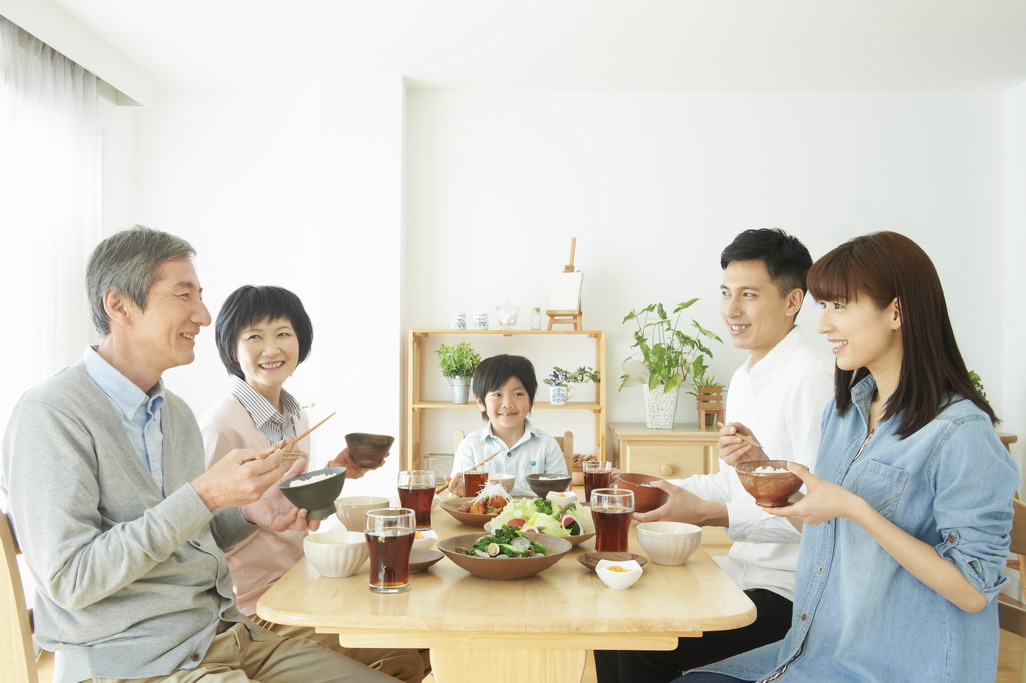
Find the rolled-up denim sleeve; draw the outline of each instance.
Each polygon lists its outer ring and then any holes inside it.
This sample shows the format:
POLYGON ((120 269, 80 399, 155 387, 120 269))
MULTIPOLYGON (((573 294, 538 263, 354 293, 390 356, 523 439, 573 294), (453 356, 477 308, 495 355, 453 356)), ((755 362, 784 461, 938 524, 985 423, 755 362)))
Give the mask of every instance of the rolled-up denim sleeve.
POLYGON ((968 581, 990 600, 994 598, 1008 579, 1002 575, 1009 551, 1013 513, 1012 499, 1020 481, 1020 474, 988 420, 973 417, 955 421, 934 455, 930 473, 935 485, 934 511, 941 542, 935 545, 939 555, 955 564, 968 581))

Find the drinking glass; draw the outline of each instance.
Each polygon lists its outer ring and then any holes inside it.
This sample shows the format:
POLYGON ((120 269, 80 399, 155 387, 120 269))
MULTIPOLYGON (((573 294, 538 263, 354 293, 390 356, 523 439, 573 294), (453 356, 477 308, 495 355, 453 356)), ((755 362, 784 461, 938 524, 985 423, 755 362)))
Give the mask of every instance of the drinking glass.
POLYGON ((415 514, 417 530, 429 529, 431 525, 431 510, 434 496, 435 482, 435 473, 431 470, 411 470, 409 471, 400 471, 398 475, 398 490, 400 505, 405 508, 413 509, 415 514))
POLYGON ((585 491, 585 503, 590 503, 592 491, 599 488, 608 488, 612 485, 611 476, 612 465, 610 461, 585 460, 582 465, 585 491))
POLYGON ((632 491, 612 488, 599 488, 592 491, 591 510, 596 532, 595 542, 597 552, 628 552, 628 533, 634 509, 634 496, 632 491))
POLYGON ((378 593, 395 593, 407 591, 409 587, 409 558, 415 534, 415 512, 408 508, 385 508, 367 511, 365 528, 370 560, 370 571, 369 586, 371 591, 378 593))
POLYGON ((464 492, 464 496, 476 497, 486 485, 488 480, 488 473, 481 471, 468 471, 462 473, 464 492))

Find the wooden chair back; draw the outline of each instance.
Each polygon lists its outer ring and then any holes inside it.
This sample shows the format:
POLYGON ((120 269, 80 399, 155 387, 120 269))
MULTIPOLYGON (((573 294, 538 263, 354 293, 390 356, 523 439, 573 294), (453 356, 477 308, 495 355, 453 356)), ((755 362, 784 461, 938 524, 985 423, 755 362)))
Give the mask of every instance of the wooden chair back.
MULTIPOLYGON (((573 470, 573 451, 574 445, 572 432, 567 431, 561 436, 553 437, 561 449, 566 465, 566 469, 567 473, 572 474, 573 470)), ((457 429, 454 433, 454 453, 458 452, 459 447, 465 437, 465 432, 457 429)))
MULTIPOLYGON (((1020 586, 1026 596, 1026 503, 1014 498, 1013 503, 1014 513, 1010 549, 1012 554, 1018 556, 1018 567, 1020 579, 1020 586)), ((1026 639, 1026 605, 1001 593, 998 598, 998 609, 1000 628, 1026 639)), ((1026 683, 1026 650, 1020 668, 1019 682, 1026 683)))
POLYGON ((9 517, 5 514, 0 514, 0 542, 3 552, 3 561, 0 565, 0 681, 16 683, 37 683, 39 679, 35 662, 30 614, 26 602, 17 557, 20 552, 9 517))

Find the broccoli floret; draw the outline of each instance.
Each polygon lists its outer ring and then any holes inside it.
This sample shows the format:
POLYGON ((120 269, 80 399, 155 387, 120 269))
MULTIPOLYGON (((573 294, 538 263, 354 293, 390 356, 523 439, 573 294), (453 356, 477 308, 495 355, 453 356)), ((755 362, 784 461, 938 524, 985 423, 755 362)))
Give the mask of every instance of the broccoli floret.
POLYGON ((542 513, 548 515, 552 515, 552 506, 550 501, 543 499, 535 499, 534 504, 537 512, 542 513))

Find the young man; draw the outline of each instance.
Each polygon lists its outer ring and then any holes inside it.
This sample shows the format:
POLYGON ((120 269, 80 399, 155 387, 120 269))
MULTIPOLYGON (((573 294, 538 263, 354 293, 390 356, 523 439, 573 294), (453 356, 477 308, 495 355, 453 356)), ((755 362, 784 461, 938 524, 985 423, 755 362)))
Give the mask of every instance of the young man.
POLYGON ((762 511, 741 485, 731 464, 748 455, 752 447, 736 435, 756 436, 770 457, 798 462, 813 468, 818 447, 821 414, 832 393, 833 375, 826 349, 816 351, 804 340, 795 322, 806 292, 805 276, 812 262, 809 252, 798 240, 777 229, 759 229, 742 232, 722 253, 721 315, 734 346, 750 351, 749 359, 733 375, 727 395, 727 423, 720 433, 721 472, 654 484, 670 493, 667 503, 652 512, 634 514, 639 521, 672 520, 707 526, 724 526, 734 542, 727 557, 716 560, 756 605, 759 614, 752 625, 731 631, 705 633, 701 638, 681 638, 677 650, 595 652, 599 683, 671 681, 685 671, 783 638, 790 625, 800 533, 789 522, 762 511))
POLYGON ((236 609, 224 551, 262 527, 279 530, 308 528, 304 512, 291 505, 274 485, 285 473, 279 444, 264 450, 238 450, 204 472, 203 445, 196 420, 183 401, 163 387, 162 372, 193 361, 196 334, 210 323, 188 242, 168 234, 139 227, 110 236, 95 248, 87 269, 88 301, 101 344, 86 349, 82 361, 27 392, 15 408, 4 439, 0 489, 8 498, 11 518, 39 595, 33 615, 41 646, 56 653, 56 681, 146 678, 152 681, 225 680, 237 671, 260 681, 386 681, 393 680, 311 642, 284 638, 256 627, 236 609))

